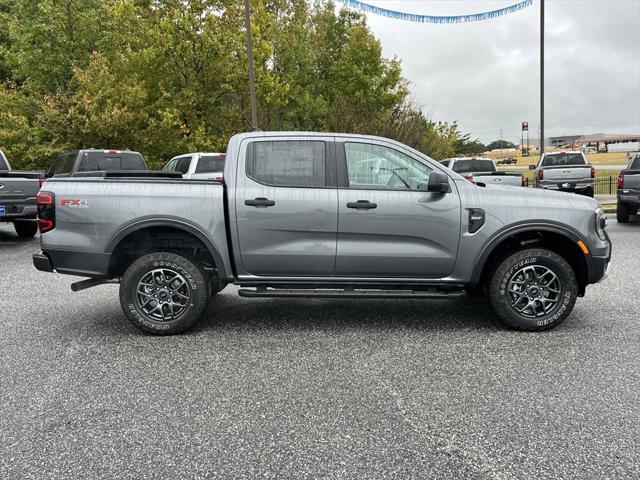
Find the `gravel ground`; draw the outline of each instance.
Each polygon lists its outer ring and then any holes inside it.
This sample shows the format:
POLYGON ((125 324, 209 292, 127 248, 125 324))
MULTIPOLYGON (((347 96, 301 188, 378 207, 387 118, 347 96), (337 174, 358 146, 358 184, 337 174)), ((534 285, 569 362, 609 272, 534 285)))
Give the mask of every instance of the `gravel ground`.
POLYGON ((68 288, 74 278, 36 272, 29 255, 38 249, 37 240, 19 241, 9 226, 0 226, 0 478, 411 478, 492 479, 640 478, 640 224, 620 225, 609 219, 614 252, 610 276, 603 283, 590 287, 566 322, 549 333, 518 333, 503 329, 480 301, 239 299, 231 286, 213 301, 203 322, 189 334, 166 338, 148 337, 129 325, 120 310, 116 285, 104 286, 74 294, 68 288))

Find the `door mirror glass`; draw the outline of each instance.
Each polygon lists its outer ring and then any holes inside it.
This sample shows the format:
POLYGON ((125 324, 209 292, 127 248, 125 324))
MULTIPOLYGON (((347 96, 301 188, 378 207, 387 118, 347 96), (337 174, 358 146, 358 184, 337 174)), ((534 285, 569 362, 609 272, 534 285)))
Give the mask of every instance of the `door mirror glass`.
POLYGON ((450 191, 449 178, 447 175, 441 172, 434 171, 430 174, 427 186, 427 191, 435 193, 447 193, 450 191))

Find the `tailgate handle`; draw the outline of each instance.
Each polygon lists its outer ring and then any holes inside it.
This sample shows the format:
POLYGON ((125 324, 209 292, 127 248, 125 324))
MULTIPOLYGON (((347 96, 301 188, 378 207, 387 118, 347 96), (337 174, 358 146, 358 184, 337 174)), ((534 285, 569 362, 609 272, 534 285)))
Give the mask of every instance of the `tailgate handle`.
POLYGON ((377 208, 377 204, 375 203, 370 202, 367 200, 359 200, 356 202, 351 202, 347 203, 347 207, 349 208, 360 209, 368 210, 369 209, 373 209, 377 208))
POLYGON ((275 205, 275 201, 262 197, 258 197, 260 198, 256 198, 253 200, 245 200, 244 204, 248 206, 261 207, 268 207, 273 206, 275 205))

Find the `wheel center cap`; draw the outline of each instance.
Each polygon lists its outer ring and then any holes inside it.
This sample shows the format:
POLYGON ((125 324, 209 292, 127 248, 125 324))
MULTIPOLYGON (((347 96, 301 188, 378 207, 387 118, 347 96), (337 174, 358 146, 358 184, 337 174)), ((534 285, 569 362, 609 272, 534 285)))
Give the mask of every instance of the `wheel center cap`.
POLYGON ((533 295, 537 295, 539 292, 539 288, 534 286, 529 288, 529 292, 533 295))
POLYGON ((163 289, 158 292, 158 297, 163 300, 168 298, 169 295, 167 290, 163 289))

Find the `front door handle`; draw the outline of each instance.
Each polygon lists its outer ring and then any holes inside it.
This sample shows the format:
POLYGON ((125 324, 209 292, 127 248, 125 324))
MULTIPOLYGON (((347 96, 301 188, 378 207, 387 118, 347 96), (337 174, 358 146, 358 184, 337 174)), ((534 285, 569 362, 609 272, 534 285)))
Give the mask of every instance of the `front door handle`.
POLYGON ((268 207, 273 206, 275 205, 275 201, 262 197, 258 197, 260 198, 256 198, 253 200, 245 200, 244 204, 248 206, 261 207, 268 207))
POLYGON ((347 203, 347 208, 360 209, 366 210, 370 209, 374 209, 378 207, 376 203, 369 202, 368 200, 359 200, 356 202, 351 202, 347 203))

